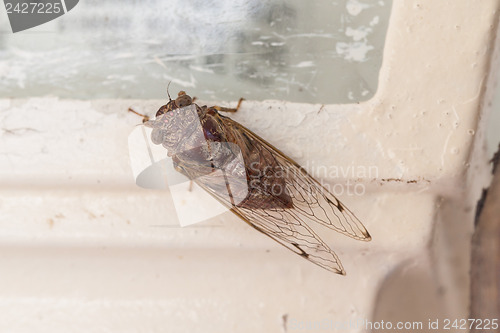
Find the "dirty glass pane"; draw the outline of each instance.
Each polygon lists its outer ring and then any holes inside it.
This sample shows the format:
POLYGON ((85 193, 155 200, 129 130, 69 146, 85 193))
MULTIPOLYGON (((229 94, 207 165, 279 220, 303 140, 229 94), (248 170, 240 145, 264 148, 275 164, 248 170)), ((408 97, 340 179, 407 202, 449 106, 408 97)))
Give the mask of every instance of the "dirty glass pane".
POLYGON ((49 94, 65 98, 166 98, 166 84, 172 80, 171 91, 184 90, 203 99, 234 100, 243 97, 256 100, 275 99, 315 103, 350 103, 369 99, 377 89, 377 82, 390 11, 391 1, 329 0, 230 0, 225 1, 185 0, 102 1, 86 0, 80 2, 72 11, 49 23, 26 31, 12 34, 5 11, 0 10, 0 97, 40 96, 49 94))

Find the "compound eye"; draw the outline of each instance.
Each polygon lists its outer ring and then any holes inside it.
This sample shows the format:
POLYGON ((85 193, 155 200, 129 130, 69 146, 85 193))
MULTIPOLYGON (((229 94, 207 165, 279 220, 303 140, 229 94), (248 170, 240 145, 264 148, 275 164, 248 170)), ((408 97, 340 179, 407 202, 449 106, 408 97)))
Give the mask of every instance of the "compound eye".
POLYGON ((190 96, 186 95, 180 95, 180 96, 176 98, 175 103, 177 106, 177 107, 181 108, 192 104, 192 99, 190 96))

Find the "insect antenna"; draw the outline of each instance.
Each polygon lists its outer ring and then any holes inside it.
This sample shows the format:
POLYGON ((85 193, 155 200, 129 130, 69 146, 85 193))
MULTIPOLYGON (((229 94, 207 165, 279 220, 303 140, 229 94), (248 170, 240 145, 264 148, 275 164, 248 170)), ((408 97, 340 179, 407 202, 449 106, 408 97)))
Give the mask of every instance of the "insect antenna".
POLYGON ((173 81, 169 81, 168 85, 167 86, 167 94, 169 98, 169 101, 173 101, 172 100, 169 94, 169 89, 170 83, 173 81))

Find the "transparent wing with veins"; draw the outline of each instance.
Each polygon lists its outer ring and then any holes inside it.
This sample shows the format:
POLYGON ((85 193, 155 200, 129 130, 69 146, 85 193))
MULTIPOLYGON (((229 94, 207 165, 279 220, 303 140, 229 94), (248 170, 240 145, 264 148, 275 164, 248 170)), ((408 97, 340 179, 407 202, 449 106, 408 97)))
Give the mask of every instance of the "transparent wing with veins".
MULTIPOLYGON (((272 193, 268 192, 262 197, 262 203, 253 199, 252 205, 244 204, 236 204, 227 195, 214 190, 213 181, 210 177, 202 177, 193 180, 237 215, 253 227, 304 258, 330 271, 340 274, 346 274, 337 255, 321 239, 308 224, 317 223, 358 240, 369 241, 371 237, 365 228, 352 212, 347 209, 340 201, 322 186, 301 167, 277 149, 255 134, 230 118, 222 117, 226 125, 237 136, 233 143, 238 144, 244 153, 251 144, 253 153, 258 152, 260 160, 270 165, 275 165, 285 171, 275 175, 283 178, 288 197, 292 199, 292 204, 270 207, 267 202, 272 193)), ((219 181, 225 181, 223 188, 231 189, 231 183, 226 180, 232 177, 219 177, 219 181)), ((261 191, 271 191, 261 187, 261 191)), ((273 178, 273 174, 267 176, 273 178)))

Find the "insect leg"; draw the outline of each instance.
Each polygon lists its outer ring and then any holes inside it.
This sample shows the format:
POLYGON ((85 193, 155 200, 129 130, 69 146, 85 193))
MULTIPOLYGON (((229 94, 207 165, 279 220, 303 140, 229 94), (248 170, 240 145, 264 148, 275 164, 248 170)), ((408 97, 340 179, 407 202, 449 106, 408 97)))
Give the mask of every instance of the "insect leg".
POLYGON ((143 119, 143 123, 144 123, 150 120, 149 116, 142 114, 137 112, 131 108, 128 108, 128 111, 133 113, 137 115, 142 117, 143 119))
POLYGON ((325 106, 324 103, 317 112, 318 115, 321 111, 322 111, 325 106))
POLYGON ((236 107, 237 108, 229 108, 217 106, 213 106, 211 107, 217 110, 217 111, 228 112, 237 112, 240 107, 242 102, 244 99, 245 98, 240 98, 236 107))

